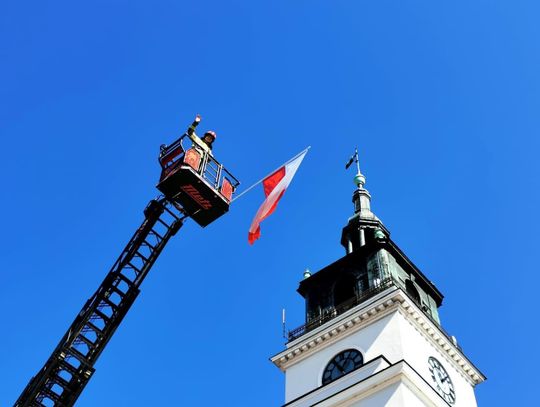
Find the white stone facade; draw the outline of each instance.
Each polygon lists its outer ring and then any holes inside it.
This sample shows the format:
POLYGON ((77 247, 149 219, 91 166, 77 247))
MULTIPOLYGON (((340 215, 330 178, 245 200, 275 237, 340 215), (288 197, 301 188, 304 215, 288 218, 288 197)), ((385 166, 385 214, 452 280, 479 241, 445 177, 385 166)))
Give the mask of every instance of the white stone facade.
POLYGON ((360 406, 364 407, 401 406, 411 407, 436 406, 476 407, 474 386, 486 379, 442 331, 407 296, 401 289, 394 287, 379 294, 314 330, 287 344, 286 349, 271 359, 286 375, 285 403, 289 406, 360 406), (321 385, 323 371, 330 360, 337 354, 347 349, 358 349, 365 359, 362 367, 324 386, 321 385), (440 396, 430 373, 428 357, 434 357, 442 364, 452 381, 456 397, 455 402, 452 406, 440 396))

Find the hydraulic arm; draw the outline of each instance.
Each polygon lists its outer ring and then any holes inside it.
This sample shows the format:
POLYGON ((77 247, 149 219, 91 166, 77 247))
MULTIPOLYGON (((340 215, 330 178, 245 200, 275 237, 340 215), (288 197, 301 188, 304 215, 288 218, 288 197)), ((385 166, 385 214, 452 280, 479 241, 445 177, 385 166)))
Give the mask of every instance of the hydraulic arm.
POLYGON ((94 364, 140 292, 139 287, 169 239, 180 229, 186 216, 183 211, 164 199, 150 201, 144 212, 145 218, 95 293, 85 304, 39 373, 33 377, 15 404, 15 407, 38 406, 72 406, 75 402, 94 372, 94 364))
POLYGON ((139 293, 139 287, 169 239, 182 227, 185 218, 190 217, 203 228, 227 212, 239 181, 231 174, 213 157, 210 147, 202 148, 203 143, 196 135, 194 131, 200 120, 199 115, 186 134, 168 146, 162 145, 159 160, 162 170, 157 188, 163 193, 163 197, 150 201, 144 212, 145 218, 95 293, 85 304, 41 370, 30 381, 16 403, 14 407, 41 406, 67 407, 74 404, 94 372, 94 364, 118 327, 139 293), (193 142, 186 150, 184 143, 193 142))

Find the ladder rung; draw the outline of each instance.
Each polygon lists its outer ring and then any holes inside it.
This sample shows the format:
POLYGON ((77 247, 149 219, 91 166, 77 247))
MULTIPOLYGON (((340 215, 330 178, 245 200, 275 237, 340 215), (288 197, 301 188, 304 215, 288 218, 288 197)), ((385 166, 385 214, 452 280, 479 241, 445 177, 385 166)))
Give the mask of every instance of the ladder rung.
POLYGON ((57 394, 51 390, 44 388, 46 389, 42 389, 40 393, 44 395, 46 397, 56 402, 59 401, 60 397, 61 396, 57 394))
POLYGON ((116 276, 127 283, 130 288, 133 286, 133 281, 119 272, 115 274, 117 275, 116 276))
POLYGON ((61 370, 65 370, 67 371, 74 376, 77 376, 78 374, 78 369, 69 363, 67 360, 63 359, 59 362, 61 369, 61 370))
POLYGON ((130 262, 129 261, 125 267, 127 268, 129 267, 136 271, 138 273, 139 273, 142 271, 139 269, 130 262))
POLYGON ((178 216, 165 206, 164 205, 164 210, 177 220, 181 219, 178 216))
POLYGON ((50 380, 56 383, 57 383, 65 389, 67 389, 69 386, 69 382, 64 379, 58 375, 58 371, 50 380))
POLYGON ((101 336, 103 335, 103 331, 91 322, 89 321, 86 322, 86 327, 87 325, 89 329, 93 330, 96 334, 97 336, 101 336))
POLYGON ((154 246, 147 241, 145 240, 143 240, 142 245, 146 245, 148 247, 152 250, 156 249, 155 248, 155 246, 154 246))
POLYGON ((168 229, 170 229, 171 226, 162 220, 163 219, 158 218, 157 221, 158 222, 162 224, 162 225, 168 229))
POLYGON ((118 310, 120 304, 116 304, 106 298, 101 298, 101 300, 98 306, 98 307, 104 303, 106 305, 110 307, 113 311, 117 311, 117 308, 118 310))
POLYGON ((100 318, 103 319, 103 320, 106 324, 111 318, 106 315, 107 314, 102 313, 99 309, 96 309, 92 312, 95 314, 100 318))
POLYGON ((81 334, 80 334, 75 338, 75 342, 79 340, 89 346, 90 350, 91 350, 95 347, 95 343, 91 341, 83 335, 81 334))
MULTIPOLYGON (((118 287, 117 285, 112 285, 111 284, 110 289, 119 294, 122 299, 126 295, 127 291, 125 292, 121 291, 118 287)), ((129 288, 128 289, 129 291, 129 288)))
POLYGON ((85 355, 84 355, 72 346, 71 346, 68 351, 70 355, 71 355, 81 362, 82 364, 89 365, 89 363, 85 355))
POLYGON ((55 377, 52 379, 55 380, 58 378, 62 380, 66 383, 67 383, 66 388, 71 390, 73 384, 77 383, 78 382, 80 383, 85 381, 86 379, 79 369, 80 369, 84 368, 82 366, 78 369, 75 369, 73 366, 69 365, 69 369, 63 368, 60 370, 65 370, 71 373, 71 383, 67 382, 67 380, 63 379, 57 372, 55 377))
POLYGON ((137 256, 141 258, 146 262, 148 262, 148 258, 140 253, 141 252, 137 251, 136 252, 134 256, 137 256))
POLYGON ((151 229, 149 233, 149 234, 151 233, 153 234, 161 240, 165 239, 162 237, 164 236, 162 236, 153 229, 151 229))

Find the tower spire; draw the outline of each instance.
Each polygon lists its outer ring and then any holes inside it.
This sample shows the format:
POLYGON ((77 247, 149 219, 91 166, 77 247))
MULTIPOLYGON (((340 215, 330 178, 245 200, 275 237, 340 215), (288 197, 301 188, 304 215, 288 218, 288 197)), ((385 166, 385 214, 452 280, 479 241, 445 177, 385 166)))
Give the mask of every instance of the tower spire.
POLYGON ((346 166, 346 170, 355 162, 356 164, 357 172, 353 179, 354 184, 356 185, 356 189, 353 193, 352 201, 354 205, 354 211, 355 217, 358 213, 360 218, 373 220, 378 218, 371 212, 370 206, 371 202, 371 196, 368 190, 365 189, 366 177, 362 173, 360 169, 358 150, 355 147, 355 153, 350 159, 346 166))
POLYGON ((379 231, 383 231, 386 236, 389 236, 388 232, 381 222, 371 210, 371 196, 368 190, 365 188, 366 178, 362 173, 360 169, 358 150, 355 147, 355 152, 346 164, 345 169, 350 168, 354 162, 356 165, 357 172, 353 179, 356 188, 353 193, 352 200, 354 207, 354 212, 353 216, 349 218, 348 224, 343 230, 341 242, 348 253, 349 253, 366 244, 366 239, 373 237, 376 231, 379 238, 381 235, 379 231), (369 231, 369 236, 365 235, 369 231))

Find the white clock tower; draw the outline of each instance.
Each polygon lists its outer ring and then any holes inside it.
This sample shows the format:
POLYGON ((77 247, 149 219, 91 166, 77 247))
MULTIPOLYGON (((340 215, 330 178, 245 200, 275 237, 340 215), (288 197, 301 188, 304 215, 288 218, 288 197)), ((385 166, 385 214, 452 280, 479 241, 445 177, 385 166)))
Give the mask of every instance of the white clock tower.
POLYGON ((347 255, 312 275, 307 275, 297 289, 306 302, 306 324, 290 332, 286 349, 271 358, 272 362, 286 374, 285 407, 323 406, 398 407, 477 407, 474 391, 475 386, 486 379, 464 354, 454 338, 449 336, 440 325, 438 307, 442 304, 443 296, 424 274, 416 267, 390 238, 390 233, 370 209, 370 193, 364 188, 365 180, 359 169, 355 180, 357 187, 353 195, 355 212, 343 230, 341 242, 347 255))

